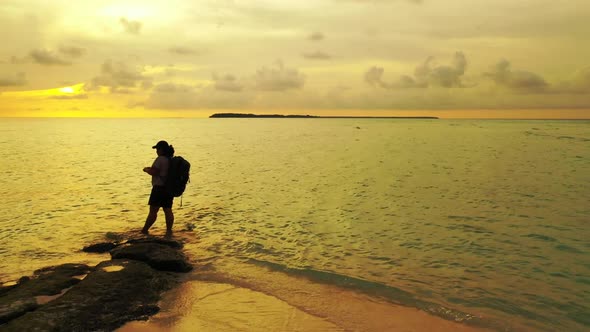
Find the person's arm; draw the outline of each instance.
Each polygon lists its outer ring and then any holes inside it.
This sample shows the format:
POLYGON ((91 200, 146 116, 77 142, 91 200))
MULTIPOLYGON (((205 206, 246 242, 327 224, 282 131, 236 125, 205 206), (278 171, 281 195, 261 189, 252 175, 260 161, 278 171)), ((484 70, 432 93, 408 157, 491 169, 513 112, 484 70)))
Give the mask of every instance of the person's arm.
POLYGON ((144 172, 148 173, 148 174, 153 176, 155 175, 159 175, 160 173, 160 169, 155 167, 144 167, 143 170, 144 172))

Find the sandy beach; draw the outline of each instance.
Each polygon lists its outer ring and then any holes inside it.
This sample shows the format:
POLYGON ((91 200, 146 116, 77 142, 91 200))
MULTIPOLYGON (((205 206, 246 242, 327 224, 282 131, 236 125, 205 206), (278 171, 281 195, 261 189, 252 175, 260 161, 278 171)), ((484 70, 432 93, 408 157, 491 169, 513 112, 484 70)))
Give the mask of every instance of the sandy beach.
POLYGON ((315 283, 279 272, 241 265, 240 269, 234 270, 225 265, 222 271, 235 271, 230 273, 206 272, 195 272, 188 278, 195 278, 200 280, 188 280, 179 287, 165 294, 160 304, 161 311, 146 322, 131 322, 116 331, 123 332, 146 331, 342 331, 483 331, 486 329, 477 328, 431 315, 418 309, 397 305, 353 291, 330 285, 315 283))
POLYGON ((378 301, 350 292, 335 290, 322 300, 310 299, 315 303, 299 308, 270 295, 248 289, 227 284, 192 281, 167 294, 161 303, 162 311, 146 322, 137 321, 128 323, 116 331, 122 332, 149 331, 309 331, 485 331, 485 329, 471 327, 432 316, 417 309, 398 306, 378 301), (320 312, 327 316, 319 316, 320 312))

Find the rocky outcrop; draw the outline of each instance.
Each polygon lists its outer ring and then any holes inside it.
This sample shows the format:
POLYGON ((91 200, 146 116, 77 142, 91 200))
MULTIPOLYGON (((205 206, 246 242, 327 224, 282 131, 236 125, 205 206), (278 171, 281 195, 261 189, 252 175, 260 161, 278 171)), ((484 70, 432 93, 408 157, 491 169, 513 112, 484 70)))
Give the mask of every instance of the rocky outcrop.
POLYGON ((110 252, 112 259, 131 259, 145 262, 153 268, 162 271, 185 272, 192 270, 192 266, 188 262, 185 255, 181 252, 167 245, 156 243, 135 243, 133 244, 127 244, 114 249, 110 252))
MULTIPOLYGON (((35 271, 34 276, 21 278, 17 284, 9 287, 0 288, 0 331, 62 331, 113 330, 132 320, 142 320, 158 312, 157 302, 161 293, 175 286, 179 282, 178 274, 170 272, 185 272, 193 269, 185 255, 178 250, 183 245, 177 241, 153 238, 142 238, 123 243, 112 243, 111 260, 102 262, 93 268, 80 264, 66 264, 35 271)), ((110 245, 100 244, 93 247, 102 250, 110 245)))
POLYGON ((89 266, 81 264, 65 264, 58 266, 45 268, 35 271, 33 277, 24 277, 19 280, 17 284, 0 293, 0 324, 20 316, 30 311, 37 309, 40 305, 37 298, 43 296, 49 296, 59 294, 64 290, 80 282, 81 279, 75 277, 89 273, 91 269, 89 266))
POLYGON ((39 306, 37 302, 34 298, 28 298, 20 298, 0 304, 0 324, 5 323, 13 319, 23 315, 28 312, 37 309, 39 306))
POLYGON ((118 245, 117 243, 109 242, 105 243, 99 243, 90 245, 83 248, 82 251, 90 253, 105 253, 117 247, 118 245))
POLYGON ((167 246, 171 248, 178 249, 182 249, 184 245, 180 242, 174 240, 163 238, 159 238, 149 237, 147 238, 139 238, 131 239, 127 240, 126 244, 137 244, 144 243, 155 244, 159 244, 167 246))

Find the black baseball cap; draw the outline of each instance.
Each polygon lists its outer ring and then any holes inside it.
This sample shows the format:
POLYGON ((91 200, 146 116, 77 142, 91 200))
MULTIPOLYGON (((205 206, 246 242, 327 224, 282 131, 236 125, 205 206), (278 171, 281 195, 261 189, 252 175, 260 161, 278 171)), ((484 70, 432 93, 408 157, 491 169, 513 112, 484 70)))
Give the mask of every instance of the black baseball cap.
POLYGON ((158 142, 157 143, 157 144, 152 147, 154 149, 165 148, 169 147, 169 145, 166 141, 162 140, 158 142))

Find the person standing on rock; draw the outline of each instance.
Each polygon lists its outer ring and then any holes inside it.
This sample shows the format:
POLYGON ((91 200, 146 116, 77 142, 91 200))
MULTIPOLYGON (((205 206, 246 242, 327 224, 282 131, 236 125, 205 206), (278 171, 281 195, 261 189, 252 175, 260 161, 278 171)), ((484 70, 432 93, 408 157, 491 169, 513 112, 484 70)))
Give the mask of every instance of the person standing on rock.
POLYGON ((174 148, 165 141, 161 140, 151 148, 156 149, 157 157, 154 161, 151 167, 144 167, 143 171, 152 176, 152 188, 148 203, 150 208, 145 224, 141 232, 147 235, 150 228, 156 220, 159 209, 162 208, 165 214, 166 226, 166 236, 172 236, 172 228, 174 221, 174 215, 172 210, 173 196, 165 191, 165 183, 169 168, 170 160, 174 155, 174 148))

